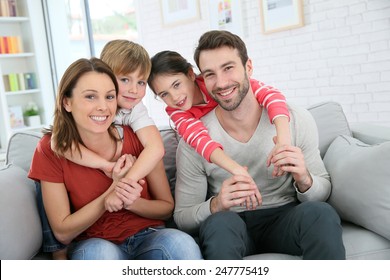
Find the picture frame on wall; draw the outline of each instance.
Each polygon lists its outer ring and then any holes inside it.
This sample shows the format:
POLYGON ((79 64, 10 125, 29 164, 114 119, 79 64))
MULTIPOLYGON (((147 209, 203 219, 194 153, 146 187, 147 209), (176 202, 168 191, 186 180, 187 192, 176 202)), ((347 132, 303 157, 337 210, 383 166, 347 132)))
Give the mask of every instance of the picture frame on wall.
POLYGON ((241 0, 209 0, 209 7, 210 29, 213 30, 226 30, 231 32, 242 37, 243 33, 242 15, 241 0))
POLYGON ((301 27, 304 25, 303 12, 303 0, 260 0, 261 27, 264 34, 267 34, 275 32, 283 31, 295 28, 301 27))
POLYGON ((183 24, 200 19, 199 4, 199 0, 160 0, 160 4, 162 15, 162 24, 166 27, 170 27, 178 25, 183 24))

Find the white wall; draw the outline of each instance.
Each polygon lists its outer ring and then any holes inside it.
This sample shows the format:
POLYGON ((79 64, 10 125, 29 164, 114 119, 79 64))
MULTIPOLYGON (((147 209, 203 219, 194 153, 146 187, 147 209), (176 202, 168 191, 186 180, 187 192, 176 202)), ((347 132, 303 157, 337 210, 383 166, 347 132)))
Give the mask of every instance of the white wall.
MULTIPOLYGON (((259 0, 241 0, 243 19, 244 34, 242 37, 247 44, 249 55, 253 59, 255 71, 253 77, 281 89, 289 101, 304 106, 327 100, 333 100, 341 103, 350 122, 366 122, 390 126, 390 0, 304 0, 304 15, 305 27, 267 35, 261 34, 259 0)), ((197 21, 169 28, 162 26, 159 1, 153 0, 139 1, 142 43, 151 55, 164 49, 176 50, 192 62, 193 51, 200 35, 209 29, 208 0, 200 0, 200 8, 201 18, 197 21)), ((163 110, 164 104, 153 101, 151 92, 146 101, 150 108, 150 113, 159 125, 167 124, 168 120, 163 110)))

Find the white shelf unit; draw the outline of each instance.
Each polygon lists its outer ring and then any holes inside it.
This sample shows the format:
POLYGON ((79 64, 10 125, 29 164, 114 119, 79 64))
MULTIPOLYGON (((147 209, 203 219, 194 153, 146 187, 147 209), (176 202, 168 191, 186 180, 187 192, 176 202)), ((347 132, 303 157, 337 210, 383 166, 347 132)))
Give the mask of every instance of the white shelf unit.
POLYGON ((42 4, 40 0, 17 0, 18 17, 0 17, 0 36, 20 36, 23 50, 23 53, 5 54, 0 54, 0 150, 4 150, 10 137, 15 133, 19 131, 30 130, 39 130, 51 124, 54 110, 55 96, 55 92, 52 85, 52 78, 48 47, 44 19, 42 4), (23 108, 31 101, 34 101, 39 107, 42 126, 35 127, 27 126, 15 128, 11 127, 8 108, 12 106, 19 106, 23 108), (37 89, 14 91, 6 91, 5 85, 3 77, 11 73, 27 73, 29 72, 35 73, 37 85, 37 89))

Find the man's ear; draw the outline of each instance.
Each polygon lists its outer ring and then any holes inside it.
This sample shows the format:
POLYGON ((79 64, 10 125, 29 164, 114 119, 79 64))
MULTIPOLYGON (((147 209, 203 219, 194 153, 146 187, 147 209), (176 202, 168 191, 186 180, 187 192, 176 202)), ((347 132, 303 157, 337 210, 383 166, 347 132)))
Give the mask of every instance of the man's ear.
POLYGON ((250 58, 249 57, 245 65, 246 70, 248 77, 252 77, 251 76, 253 73, 253 67, 252 62, 250 58))
POLYGON ((68 112, 71 112, 71 104, 69 99, 65 97, 63 100, 63 103, 62 101, 64 109, 68 112))

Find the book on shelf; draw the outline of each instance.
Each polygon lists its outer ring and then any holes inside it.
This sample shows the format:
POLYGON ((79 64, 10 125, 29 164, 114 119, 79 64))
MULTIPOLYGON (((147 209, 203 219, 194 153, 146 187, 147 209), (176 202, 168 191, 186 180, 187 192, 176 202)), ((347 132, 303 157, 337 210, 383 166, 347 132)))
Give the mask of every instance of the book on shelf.
POLYGON ((18 11, 17 4, 17 0, 0 0, 0 16, 3 17, 14 17, 19 16, 18 11))
POLYGON ((9 77, 9 81, 10 91, 19 91, 19 86, 18 77, 17 73, 11 73, 7 76, 9 77))
POLYGON ((5 91, 11 92, 18 91, 37 89, 36 75, 32 72, 27 72, 29 73, 10 73, 7 75, 3 75, 3 78, 5 91))
POLYGON ((23 51, 22 41, 20 37, 21 36, 1 36, 0 39, 0 54, 11 54, 22 53, 23 51))
POLYGON ((36 74, 34 72, 30 72, 28 73, 24 73, 25 83, 25 85, 26 89, 37 89, 38 87, 36 78, 36 74))
POLYGON ((27 89, 25 83, 25 74, 23 73, 18 73, 16 74, 18 78, 18 84, 19 90, 25 90, 27 89))
POLYGON ((4 87, 5 91, 10 91, 9 76, 7 75, 3 75, 3 77, 4 87))
POLYGON ((9 119, 11 128, 20 128, 25 126, 24 123, 22 107, 20 106, 10 106, 12 107, 8 107, 9 115, 9 119))

